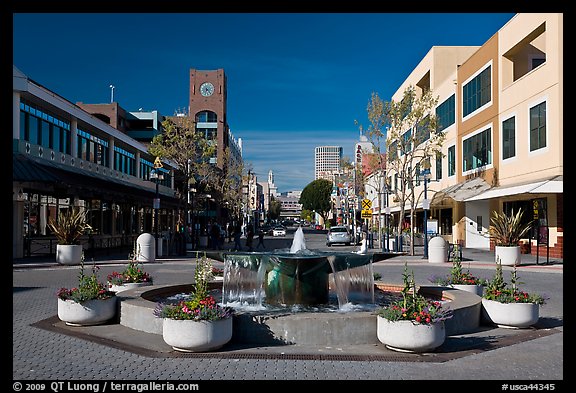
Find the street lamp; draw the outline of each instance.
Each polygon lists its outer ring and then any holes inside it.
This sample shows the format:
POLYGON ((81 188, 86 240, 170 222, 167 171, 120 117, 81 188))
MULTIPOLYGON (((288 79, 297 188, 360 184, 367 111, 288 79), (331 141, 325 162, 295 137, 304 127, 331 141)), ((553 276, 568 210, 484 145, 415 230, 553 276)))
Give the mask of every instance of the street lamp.
POLYGON ((114 101, 114 92, 115 86, 111 84, 109 87, 110 87, 111 91, 111 97, 110 102, 113 103, 114 101))
POLYGON ((191 234, 192 249, 195 250, 196 248, 196 232, 194 210, 194 195, 197 191, 196 188, 192 187, 189 190, 190 199, 191 207, 190 212, 191 212, 188 217, 188 222, 190 222, 191 226, 191 234))
POLYGON ((421 174, 424 180, 424 198, 423 202, 424 218, 424 255, 423 259, 428 259, 428 247, 427 224, 427 212, 430 206, 430 202, 427 198, 427 184, 431 176, 429 167, 424 167, 426 168, 422 170, 421 174))
POLYGON ((155 240, 156 242, 156 258, 158 255, 158 229, 159 225, 158 216, 158 211, 160 207, 159 188, 159 182, 163 180, 163 174, 157 169, 153 169, 150 173, 150 178, 155 180, 156 186, 155 193, 155 197, 153 205, 154 213, 155 240))

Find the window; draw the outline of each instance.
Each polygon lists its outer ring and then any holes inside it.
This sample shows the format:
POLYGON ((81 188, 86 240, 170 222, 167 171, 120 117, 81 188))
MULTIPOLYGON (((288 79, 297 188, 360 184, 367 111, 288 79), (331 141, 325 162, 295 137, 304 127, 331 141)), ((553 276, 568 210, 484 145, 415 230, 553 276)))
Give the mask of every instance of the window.
POLYGON ((491 66, 489 66, 481 72, 475 77, 463 86, 463 116, 465 117, 485 105, 491 101, 491 66))
POLYGON ((502 159, 510 158, 515 156, 515 117, 511 117, 502 123, 502 159))
POLYGON ((437 180, 441 180, 442 178, 442 154, 441 152, 437 152, 436 155, 435 165, 436 173, 436 178, 437 180))
POLYGON ((463 141, 463 172, 469 171, 483 167, 492 163, 491 138, 491 128, 485 129, 487 130, 482 131, 463 141))
POLYGON ((436 108, 437 126, 437 130, 438 132, 442 131, 450 126, 455 123, 455 94, 454 94, 446 100, 436 108))
POLYGON ((402 133, 401 139, 402 137, 401 146, 401 155, 403 155, 412 150, 412 143, 411 138, 412 130, 410 129, 403 134, 402 133))
POLYGON ((199 123, 204 123, 208 122, 213 123, 217 122, 217 115, 215 112, 209 111, 201 111, 203 112, 198 112, 196 115, 196 122, 199 123))
POLYGON ((546 147, 546 102, 543 102, 531 108, 530 109, 530 151, 534 151, 546 147))
POLYGON ((456 161, 455 146, 450 146, 448 149, 448 176, 454 176, 456 172, 456 161))

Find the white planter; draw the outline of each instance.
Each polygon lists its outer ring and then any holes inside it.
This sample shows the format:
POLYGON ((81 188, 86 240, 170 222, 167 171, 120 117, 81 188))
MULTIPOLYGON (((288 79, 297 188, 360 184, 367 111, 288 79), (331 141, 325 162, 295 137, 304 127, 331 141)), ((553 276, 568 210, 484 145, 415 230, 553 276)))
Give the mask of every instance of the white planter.
POLYGON ((380 342, 386 345, 389 349, 401 352, 411 352, 415 353, 431 351, 443 344, 445 340, 446 334, 445 326, 443 321, 428 325, 426 324, 420 324, 410 321, 390 321, 380 316, 377 316, 377 336, 380 342))
POLYGON ((109 290, 116 293, 128 290, 152 285, 152 282, 141 282, 137 283, 125 283, 121 285, 116 285, 108 283, 109 290))
POLYGON ((163 319, 163 340, 174 349, 178 351, 187 352, 204 352, 214 350, 220 348, 230 340, 232 336, 232 323, 233 317, 212 321, 177 320, 166 318, 163 319))
POLYGON ((81 245, 65 245, 57 244, 56 249, 56 262, 63 265, 78 265, 81 263, 83 246, 81 245))
POLYGON ((58 317, 68 325, 75 326, 85 326, 102 324, 114 318, 117 310, 116 304, 117 298, 114 296, 110 298, 101 300, 99 299, 91 300, 81 303, 70 300, 63 300, 58 298, 58 317))
POLYGON ((468 292, 475 294, 481 297, 483 295, 483 291, 484 287, 482 285, 478 285, 474 284, 475 285, 465 284, 452 284, 454 285, 450 285, 450 287, 468 292))
POLYGON ((495 260, 497 264, 499 259, 502 266, 516 266, 521 264, 521 257, 520 246, 495 246, 495 260))
POLYGON ((486 299, 482 299, 482 317, 487 323, 497 325, 498 327, 509 328, 526 328, 537 323, 539 316, 539 305, 535 303, 503 303, 486 299))

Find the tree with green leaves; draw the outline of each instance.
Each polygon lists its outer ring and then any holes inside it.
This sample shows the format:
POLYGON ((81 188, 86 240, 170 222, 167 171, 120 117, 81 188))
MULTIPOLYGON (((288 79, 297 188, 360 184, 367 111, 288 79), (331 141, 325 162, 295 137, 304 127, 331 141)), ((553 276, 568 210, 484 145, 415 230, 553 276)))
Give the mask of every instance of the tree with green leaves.
POLYGON ((442 156, 441 149, 445 139, 445 133, 436 131, 436 119, 434 112, 439 98, 433 96, 432 91, 421 91, 418 95, 414 86, 408 86, 404 91, 401 101, 382 101, 377 93, 373 93, 371 101, 368 107, 368 116, 370 121, 369 138, 378 142, 375 148, 378 152, 381 147, 380 143, 383 138, 386 142, 386 164, 385 168, 388 179, 395 179, 391 182, 395 187, 387 189, 393 194, 393 199, 399 203, 400 211, 400 219, 397 224, 397 233, 401 235, 403 220, 408 205, 410 211, 411 245, 410 254, 414 255, 414 224, 415 210, 422 194, 415 194, 415 187, 419 185, 422 180, 421 173, 424 168, 430 168, 430 159, 442 156))
POLYGON ((325 179, 317 179, 308 184, 303 190, 299 199, 299 203, 302 204, 303 209, 314 211, 320 215, 326 224, 328 213, 332 208, 331 195, 333 187, 333 183, 329 180, 325 179))
POLYGON ((216 153, 216 146, 205 138, 203 134, 196 131, 195 122, 191 117, 170 117, 162 122, 163 132, 155 136, 152 140, 148 150, 152 155, 168 160, 177 165, 178 169, 174 175, 177 189, 177 193, 184 211, 188 211, 188 196, 191 186, 198 184, 208 184, 208 179, 212 176, 213 166, 210 162, 210 158, 216 153))
POLYGON ((281 202, 278 200, 273 196, 271 196, 269 204, 268 215, 269 220, 276 220, 280 217, 281 209, 281 202))

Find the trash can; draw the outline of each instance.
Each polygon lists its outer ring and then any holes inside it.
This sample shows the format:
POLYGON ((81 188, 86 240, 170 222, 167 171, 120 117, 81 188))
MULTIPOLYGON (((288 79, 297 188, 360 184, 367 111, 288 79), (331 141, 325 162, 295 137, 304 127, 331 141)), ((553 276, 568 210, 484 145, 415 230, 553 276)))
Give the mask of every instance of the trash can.
POLYGON ((439 236, 435 236, 429 241, 428 246, 428 263, 443 263, 447 262, 448 258, 448 249, 447 242, 443 238, 439 236))
POLYGON ((155 244, 155 240, 154 236, 148 233, 144 233, 137 237, 137 246, 140 251, 137 258, 138 262, 154 262, 155 260, 156 249, 155 244))

